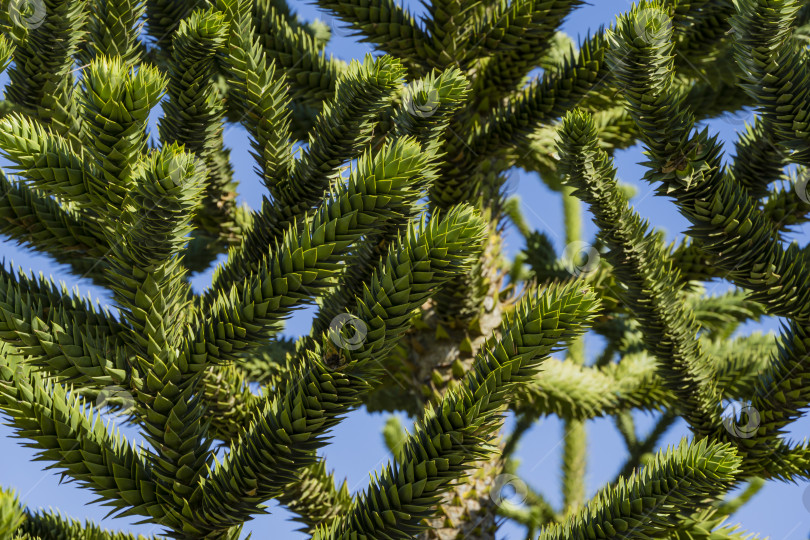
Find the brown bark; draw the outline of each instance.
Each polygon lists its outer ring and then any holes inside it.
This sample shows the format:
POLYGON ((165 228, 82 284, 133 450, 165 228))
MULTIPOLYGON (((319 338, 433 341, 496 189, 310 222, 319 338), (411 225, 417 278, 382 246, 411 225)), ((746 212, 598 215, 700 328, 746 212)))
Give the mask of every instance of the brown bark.
MULTIPOLYGON (((425 401, 440 399, 449 386, 463 377, 471 368, 477 353, 489 338, 497 338, 496 331, 500 324, 505 310, 509 309, 509 302, 501 302, 500 295, 503 278, 495 263, 500 243, 491 243, 485 255, 489 263, 485 267, 489 284, 487 296, 476 320, 470 325, 455 321, 442 320, 433 306, 426 306, 422 319, 428 330, 411 334, 409 342, 409 360, 414 364, 414 382, 426 395, 425 401)), ((439 505, 437 517, 428 522, 428 530, 416 538, 420 540, 456 540, 469 539, 494 540, 497 529, 497 505, 491 493, 496 479, 503 469, 500 452, 491 455, 490 459, 479 462, 477 469, 461 481, 445 495, 439 505)))

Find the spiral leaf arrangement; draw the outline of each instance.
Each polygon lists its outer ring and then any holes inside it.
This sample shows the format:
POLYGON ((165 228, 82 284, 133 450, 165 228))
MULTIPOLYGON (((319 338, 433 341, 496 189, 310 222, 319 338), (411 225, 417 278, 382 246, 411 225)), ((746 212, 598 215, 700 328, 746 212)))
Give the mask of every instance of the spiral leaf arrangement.
MULTIPOLYGON (((287 507, 312 539, 493 538, 503 517, 523 524, 532 538, 747 538, 726 520, 768 480, 810 479, 810 446, 784 436, 810 404, 810 250, 784 241, 792 226, 809 221, 810 111, 810 9, 798 0, 640 1, 611 25, 575 43, 558 29, 580 0, 432 0, 420 21, 392 0, 317 0, 336 22, 381 53, 347 63, 326 54, 329 32, 321 23, 301 21, 283 0, 0 0, 0 69, 8 78, 0 108, 0 152, 9 172, 0 171, 0 236, 42 253, 111 292, 112 306, 103 307, 42 276, 0 264, 0 414, 38 458, 98 497, 114 516, 133 516, 159 527, 165 539, 236 539, 272 499, 287 507), (392 420, 384 432, 392 460, 356 495, 337 483, 319 453, 340 421, 360 407, 412 415, 411 430, 392 420), (513 454, 522 436, 541 416, 563 418, 562 508, 555 508, 520 478, 513 454), (612 153, 643 142, 647 180, 692 223, 685 241, 670 245, 628 204, 633 190, 617 181, 612 153), (504 184, 515 166, 533 172, 562 197, 567 248, 559 254, 545 231, 531 230, 504 184), (610 415, 627 445, 628 457, 618 478, 588 501, 585 488, 586 419, 610 415), (256 210, 241 206, 224 130, 242 125, 266 196, 256 210), (752 107, 757 119, 739 135, 734 159, 724 166, 719 140, 696 122, 752 107), (285 322, 298 308, 318 306, 310 333, 292 341, 280 336, 285 322), (734 335, 740 324, 768 315, 786 319, 781 336, 734 335), (675 448, 658 449, 660 438, 680 416, 692 433, 675 448), (510 222, 525 239, 526 248, 511 260, 503 252, 503 231, 510 222), (140 431, 144 443, 136 448, 104 418, 111 411, 140 431), (634 410, 661 411, 650 435, 638 436, 632 414, 634 410), (203 293, 192 290, 190 278, 226 254, 203 293), (580 203, 586 204, 600 232, 590 244, 582 235, 580 203), (724 279, 736 286, 729 293, 708 297, 699 282, 724 279), (509 483, 523 495, 522 505, 507 503, 497 491, 509 483), (585 350, 586 331, 603 337, 600 353, 585 350), (745 481, 748 487, 735 499, 725 495, 745 481), (514 430, 504 431, 505 414, 515 415, 514 430)), ((135 536, 25 505, 15 492, 0 488, 0 539, 129 539, 135 536)))

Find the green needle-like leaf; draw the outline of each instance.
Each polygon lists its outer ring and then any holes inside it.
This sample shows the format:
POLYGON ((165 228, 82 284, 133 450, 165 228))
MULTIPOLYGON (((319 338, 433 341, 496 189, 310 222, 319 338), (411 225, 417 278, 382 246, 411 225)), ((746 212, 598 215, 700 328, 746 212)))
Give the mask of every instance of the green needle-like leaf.
POLYGON ((708 443, 705 439, 698 442, 688 443, 684 440, 678 447, 656 455, 654 461, 628 479, 621 479, 617 485, 602 491, 579 513, 569 518, 562 524, 549 527, 539 536, 539 540, 574 539, 619 536, 645 538, 655 537, 674 532, 681 522, 681 515, 705 508, 734 486, 741 461, 730 446, 708 443))

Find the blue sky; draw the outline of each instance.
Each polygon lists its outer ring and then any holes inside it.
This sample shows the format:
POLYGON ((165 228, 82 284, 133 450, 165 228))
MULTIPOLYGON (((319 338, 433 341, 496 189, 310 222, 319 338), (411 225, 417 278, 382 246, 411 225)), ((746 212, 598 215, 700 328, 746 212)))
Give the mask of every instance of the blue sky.
MULTIPOLYGON (((159 528, 148 525, 134 525, 133 519, 104 519, 105 508, 90 503, 94 497, 70 484, 59 484, 57 473, 42 471, 44 463, 31 462, 33 452, 10 438, 12 430, 0 425, 0 485, 15 488, 25 503, 32 507, 55 508, 72 517, 94 519, 109 527, 143 533, 159 533, 159 528)), ((382 442, 381 429, 388 415, 367 413, 361 410, 351 414, 334 432, 333 443, 320 452, 340 478, 346 477, 350 489, 355 492, 366 487, 370 474, 380 470, 390 458, 382 442)), ((777 540, 807 539, 810 531, 810 488, 807 483, 792 484, 769 483, 763 491, 733 518, 745 528, 777 540)), ((555 505, 560 503, 561 422, 552 417, 541 421, 526 434, 517 453, 521 461, 520 474, 555 505)), ((666 232, 669 240, 680 237, 688 225, 669 200, 654 195, 652 187, 640 181, 643 173, 641 148, 635 147, 618 153, 616 159, 620 179, 637 187, 638 193, 632 202, 641 215, 666 232)), ((513 191, 522 198, 524 213, 530 225, 548 233, 559 253, 564 248, 560 196, 548 190, 536 175, 515 172, 510 183, 513 191)), ((590 495, 614 477, 624 460, 624 446, 610 419, 588 421, 590 447, 587 482, 590 495)), ((52 276, 105 303, 111 299, 107 293, 93 286, 86 280, 77 279, 47 257, 29 252, 0 239, 0 255, 16 265, 52 276)), ((226 143, 232 150, 232 159, 240 185, 240 199, 255 209, 260 205, 263 189, 254 172, 244 129, 232 127, 226 131, 226 143)), ((630 8, 627 0, 600 0, 597 5, 584 6, 566 21, 564 30, 575 38, 614 20, 616 15, 630 8)), ((356 43, 345 30, 311 5, 293 1, 293 6, 304 20, 319 18, 333 25, 333 38, 328 50, 336 57, 346 60, 360 58, 372 49, 367 45, 356 43)), ((295 539, 306 538, 289 519, 289 513, 271 503, 269 515, 260 516, 246 525, 245 532, 254 532, 254 538, 295 539)), ((719 134, 731 155, 736 134, 750 114, 728 116, 707 123, 711 130, 719 134)), ((286 333, 294 336, 308 331, 311 311, 304 310, 289 321, 286 333)), ((664 436, 664 444, 675 444, 689 432, 680 421, 664 436)), ((520 527, 509 525, 501 528, 499 539, 521 540, 525 534, 520 527)), ((791 435, 799 439, 810 435, 810 419, 806 418, 794 424, 791 435)), ((520 236, 509 230, 507 237, 507 251, 512 254, 523 247, 520 236)), ((654 424, 654 415, 637 414, 639 429, 646 429, 654 424)), ((745 330, 778 328, 778 320, 767 320, 760 324, 747 325, 745 330)), ((194 277, 194 286, 202 290, 210 281, 210 271, 194 277)), ((810 228, 799 228, 794 237, 803 244, 808 241, 810 228)), ((708 284, 707 291, 717 293, 727 290, 728 283, 708 284)), ((597 232, 589 220, 584 231, 587 239, 597 232)), ((407 3, 414 12, 424 9, 417 1, 407 3)), ((129 439, 137 438, 137 432, 123 428, 129 439)), ((0 78, 0 86, 4 86, 8 78, 0 78)))

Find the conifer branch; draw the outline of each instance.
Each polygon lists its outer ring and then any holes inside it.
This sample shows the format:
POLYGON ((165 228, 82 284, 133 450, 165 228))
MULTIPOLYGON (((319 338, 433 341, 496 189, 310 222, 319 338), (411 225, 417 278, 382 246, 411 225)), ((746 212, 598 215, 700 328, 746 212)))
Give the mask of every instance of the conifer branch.
POLYGON ((657 192, 674 197, 680 210, 694 223, 688 234, 704 243, 703 249, 715 256, 715 264, 726 271, 726 276, 737 285, 753 291, 752 298, 766 306, 769 314, 794 317, 802 320, 806 318, 801 284, 810 281, 803 254, 795 244, 785 249, 775 240, 775 226, 767 220, 745 188, 724 174, 719 165, 721 147, 705 131, 691 136, 694 121, 687 109, 682 106, 683 99, 672 91, 671 27, 654 15, 662 10, 658 2, 645 2, 639 4, 609 35, 614 45, 610 57, 617 80, 627 97, 629 109, 640 129, 652 160, 648 180, 661 183, 657 192))
MULTIPOLYGON (((441 158, 441 144, 444 140, 444 132, 453 114, 461 105, 467 94, 467 81, 458 70, 449 69, 436 76, 432 73, 413 83, 403 92, 402 103, 394 117, 392 136, 414 136, 431 159, 426 165, 433 168, 432 161, 441 158)), ((415 216, 419 209, 415 205, 390 222, 377 233, 367 238, 352 255, 352 262, 343 276, 342 282, 322 303, 312 329, 314 336, 326 329, 334 318, 353 302, 355 297, 362 295, 363 287, 397 235, 405 229, 409 220, 415 216)))
POLYGON ((12 56, 15 49, 14 43, 8 38, 4 35, 0 35, 0 73, 4 72, 12 61, 12 56))
MULTIPOLYGON (((231 444, 236 441, 246 425, 250 424, 252 414, 259 408, 257 403, 259 399, 247 388, 245 372, 238 365, 212 366, 207 370, 203 380, 206 409, 206 419, 210 419, 209 435, 231 444)), ((332 474, 326 474, 326 462, 322 459, 316 463, 301 470, 297 479, 284 489, 277 499, 296 515, 295 519, 311 528, 329 521, 341 512, 346 511, 351 504, 351 497, 344 482, 339 488, 335 488, 335 480, 332 474)), ((279 369, 289 376, 291 368, 288 364, 279 369)), ((276 384, 268 383, 269 386, 281 389, 282 385, 280 379, 276 384)))
POLYGON ((0 149, 4 157, 14 163, 14 169, 18 171, 38 189, 85 206, 90 205, 89 187, 91 183, 101 183, 90 179, 100 176, 95 167, 84 157, 83 153, 76 153, 66 139, 31 118, 15 112, 0 119, 0 149))
POLYGON ((676 61, 679 70, 695 72, 705 77, 712 69, 731 67, 724 63, 711 61, 726 54, 730 47, 729 31, 730 27, 729 18, 734 10, 732 2, 699 0, 677 3, 672 10, 674 32, 673 39, 675 43, 676 61))
POLYGON ((605 59, 607 44, 602 33, 597 33, 583 41, 578 50, 571 50, 564 57, 555 70, 543 76, 541 80, 509 95, 509 105, 498 105, 476 132, 471 145, 476 152, 484 154, 516 143, 541 125, 550 123, 562 116, 564 112, 590 92, 599 91, 599 85, 605 82, 607 71, 605 59))
POLYGON ((50 281, 30 278, 24 275, 16 276, 0 267, 0 335, 5 343, 14 343, 19 352, 28 357, 27 363, 36 366, 62 382, 68 381, 80 387, 102 387, 110 385, 129 386, 132 369, 128 362, 122 335, 127 330, 106 311, 100 312, 90 303, 69 293, 65 287, 58 288, 50 281))
POLYGON ((13 538, 23 540, 41 538, 80 538, 84 540, 155 540, 154 537, 149 537, 109 531, 88 520, 83 523, 77 520, 64 517, 61 513, 41 511, 33 512, 29 509, 24 508, 13 491, 9 492, 0 488, 0 535, 4 538, 13 538))
MULTIPOLYGON (((328 56, 329 27, 297 17, 285 0, 0 0, 0 73, 11 66, 0 110, 0 153, 16 175, 0 172, 0 235, 63 263, 112 293, 110 310, 48 279, 0 267, 0 414, 41 458, 120 515, 138 515, 171 538, 237 540, 248 522, 276 498, 314 538, 495 538, 502 517, 525 525, 540 538, 662 536, 751 540, 725 520, 766 480, 793 481, 810 477, 809 444, 784 437, 810 405, 810 248, 791 241, 794 227, 810 220, 807 186, 810 144, 806 122, 810 8, 797 0, 640 0, 608 30, 598 29, 577 48, 559 27, 581 0, 432 0, 420 24, 396 0, 321 0, 337 33, 341 21, 379 54, 349 64, 328 56), (337 425, 360 406, 370 411, 406 411, 417 419, 413 434, 389 423, 385 436, 394 458, 355 499, 318 454, 337 425), (616 182, 610 154, 640 142, 647 148, 647 179, 691 222, 688 238, 669 245, 627 206, 636 190, 616 182), (517 475, 516 445, 539 418, 553 413, 566 423, 561 508, 555 509, 517 475), (585 421, 612 415, 629 452, 618 479, 584 508, 585 421), (513 166, 522 167, 563 198, 567 247, 561 256, 549 229, 533 230, 506 191, 513 166), (236 204, 237 185, 225 140, 226 123, 244 126, 266 196, 257 210, 236 204), (726 164, 718 138, 695 129, 697 123, 751 107, 757 112, 726 164), (576 196, 589 203, 600 230, 581 269, 570 250, 582 237, 576 196), (295 340, 279 336, 284 320, 309 303, 319 308, 310 332, 295 340), (660 439, 680 415, 686 418, 697 439, 654 458, 660 439), (140 430, 148 447, 136 449, 101 421, 109 411, 140 430), (782 335, 736 332, 766 316, 786 317, 782 335), (228 248, 228 257, 202 294, 191 277, 228 248), (504 255, 505 227, 516 224, 527 248, 511 261, 504 255), (635 410, 662 413, 646 438, 636 432, 635 410), (505 477, 526 500, 519 509, 500 499, 505 477), (728 280, 738 288, 712 297, 701 282, 728 280), (515 430, 498 434, 507 409, 518 415, 515 430), (751 482, 741 498, 722 498, 739 481, 751 482), (596 351, 579 337, 590 327, 598 335, 596 351), (163 109, 153 140, 147 141, 156 106, 163 109), (568 347, 565 361, 545 361, 558 347, 568 347), (538 81, 525 83, 532 68, 544 70, 538 81), (217 462, 214 444, 230 447, 217 462)), ((14 494, 0 490, 0 537, 27 540, 48 537, 147 540, 21 506, 14 494)))
POLYGON ((786 162, 786 157, 784 149, 778 145, 772 134, 772 128, 763 117, 758 116, 752 125, 745 124, 745 132, 741 133, 735 145, 736 151, 734 161, 728 172, 732 178, 748 188, 752 198, 759 199, 768 194, 768 185, 779 178, 786 162))
POLYGON ((590 538, 591 531, 597 531, 606 536, 654 537, 674 532, 679 526, 681 514, 689 510, 695 511, 704 508, 734 486, 741 462, 731 446, 707 443, 705 439, 695 443, 687 443, 684 439, 678 447, 657 455, 652 463, 626 480, 622 477, 616 485, 599 493, 582 512, 569 518, 564 523, 546 528, 540 536, 540 540, 549 540, 565 538, 580 539, 590 538))
POLYGON ((289 175, 280 181, 275 193, 284 205, 301 211, 302 203, 310 204, 322 195, 330 180, 334 179, 335 166, 351 158, 360 149, 371 143, 376 116, 392 98, 401 81, 404 69, 396 59, 386 56, 374 59, 367 55, 362 64, 354 61, 339 79, 335 95, 325 103, 308 140, 308 150, 292 165, 289 175))
POLYGON ((806 480, 810 478, 810 442, 806 439, 798 443, 794 444, 784 441, 777 441, 771 448, 766 458, 762 460, 762 468, 761 472, 766 478, 783 481, 794 482, 800 479, 806 480))
POLYGON ((145 410, 142 425, 146 439, 159 451, 148 452, 149 462, 156 480, 156 497, 166 512, 171 512, 173 526, 187 522, 182 512, 194 495, 198 476, 202 473, 209 457, 200 395, 194 392, 206 364, 186 346, 188 324, 194 320, 190 310, 189 290, 180 254, 185 248, 193 214, 199 205, 204 185, 204 170, 196 159, 175 145, 165 145, 161 151, 154 151, 139 161, 131 174, 134 188, 127 194, 111 242, 116 237, 124 239, 112 247, 110 273, 117 284, 113 289, 116 301, 131 329, 124 337, 134 351, 133 362, 145 378, 135 395, 145 410))
MULTIPOLYGON (((356 30, 361 41, 375 44, 382 50, 391 55, 399 58, 407 68, 411 78, 419 78, 426 73, 428 67, 425 57, 434 58, 442 53, 430 48, 430 37, 416 22, 409 12, 392 0, 319 0, 318 4, 322 8, 329 11, 356 30)), ((435 64, 431 67, 444 67, 435 64)))
POLYGON ((346 69, 346 64, 339 60, 327 56, 322 45, 307 31, 306 27, 292 23, 289 14, 280 13, 281 6, 277 6, 273 0, 258 0, 253 3, 253 21, 259 41, 268 60, 284 70, 285 76, 290 85, 290 97, 301 103, 308 104, 319 108, 323 102, 334 95, 338 78, 346 69))
POLYGON ((196 159, 176 145, 167 145, 162 150, 153 152, 141 161, 133 173, 135 188, 128 193, 114 234, 125 241, 112 247, 110 272, 117 284, 114 288, 115 296, 125 318, 131 324, 133 343, 145 357, 165 354, 165 346, 177 345, 183 330, 178 323, 184 320, 183 311, 188 302, 188 286, 184 281, 185 271, 178 255, 185 247, 193 214, 200 203, 203 187, 204 170, 196 159))
MULTIPOLYGON (((558 2, 550 8, 532 0, 522 0, 515 2, 497 2, 489 12, 484 13, 478 22, 471 31, 472 35, 470 39, 471 46, 468 47, 468 60, 481 56, 507 52, 520 48, 530 40, 526 38, 540 38, 541 42, 549 41, 546 15, 551 11, 555 10, 560 11, 560 5, 568 4, 570 6, 575 3, 570 0, 563 2, 558 2)), ((556 30, 557 24, 552 27, 556 30)))
POLYGON ((518 143, 541 125, 550 123, 558 118, 572 105, 576 103, 603 81, 607 73, 604 58, 606 44, 601 34, 597 34, 584 42, 578 54, 572 51, 564 59, 558 70, 544 74, 543 79, 511 95, 506 105, 499 105, 477 126, 451 126, 455 132, 472 133, 467 140, 450 139, 446 154, 460 157, 445 165, 441 179, 431 190, 431 201, 439 207, 476 196, 482 186, 471 179, 477 178, 474 172, 484 158, 492 156, 518 143))
MULTIPOLYGON (((216 72, 216 58, 226 46, 228 30, 224 15, 213 10, 197 10, 181 23, 174 35, 172 55, 168 62, 170 75, 167 93, 169 98, 163 105, 164 115, 157 126, 163 142, 183 144, 187 150, 204 162, 207 168, 205 191, 202 206, 194 215, 196 245, 188 249, 186 265, 198 269, 205 269, 212 259, 229 245, 236 243, 236 233, 240 225, 236 216, 235 191, 229 160, 229 151, 223 147, 223 118, 226 111, 220 102, 219 92, 212 83, 216 72), (204 247, 202 254, 195 250, 204 247)), ((238 87, 230 87, 230 95, 238 94, 238 87)))
POLYGON ((111 2, 104 0, 87 0, 87 34, 80 46, 78 57, 83 66, 89 64, 95 59, 103 56, 112 57, 120 57, 125 65, 130 66, 137 65, 141 59, 145 49, 140 39, 140 35, 146 10, 146 0, 126 0, 111 2))
POLYGON ((516 407, 518 411, 533 418, 554 414, 564 419, 584 420, 605 415, 611 415, 636 408, 656 409, 673 404, 672 394, 664 388, 659 378, 654 375, 657 366, 654 358, 645 353, 624 356, 618 364, 611 364, 601 369, 580 366, 570 361, 561 362, 551 361, 547 362, 537 381, 522 388, 520 392, 521 399, 516 407))
POLYGON ((260 212, 255 214, 252 227, 246 233, 241 245, 231 250, 227 264, 219 268, 214 278, 214 286, 227 289, 254 271, 267 251, 276 241, 280 241, 288 226, 297 222, 326 195, 331 183, 336 181, 340 174, 342 164, 356 157, 371 140, 373 127, 377 114, 391 97, 402 75, 402 69, 398 62, 388 56, 375 59, 367 57, 364 63, 354 62, 340 80, 335 96, 325 104, 310 135, 308 150, 291 164, 288 175, 276 179, 273 186, 274 202, 265 201, 260 212))
POLYGON ((514 91, 528 72, 536 66, 552 44, 552 38, 562 21, 577 7, 581 4, 581 0, 555 0, 551 2, 535 0, 520 0, 511 3, 505 8, 493 12, 490 26, 485 34, 481 36, 481 40, 498 36, 495 43, 490 45, 495 52, 485 63, 480 74, 477 78, 477 90, 484 92, 491 104, 495 104, 504 94, 514 91), (498 47, 501 41, 507 41, 507 47, 498 47))
POLYGON ((257 408, 256 404, 259 398, 251 392, 244 371, 236 364, 221 365, 211 366, 205 370, 199 387, 205 404, 205 421, 209 423, 207 431, 210 437, 229 443, 237 439, 239 434, 249 422, 251 413, 257 408))
POLYGON ((745 73, 745 89, 755 100, 766 121, 779 142, 796 151, 792 159, 805 165, 810 165, 810 133, 802 126, 810 105, 810 87, 807 83, 810 73, 806 57, 800 52, 806 47, 793 38, 793 24, 803 3, 793 0, 771 2, 763 0, 745 0, 735 2, 736 14, 730 19, 735 38, 734 47, 735 58, 745 73))
POLYGON ((245 281, 227 291, 220 290, 212 302, 207 320, 203 321, 197 335, 195 349, 208 354, 211 360, 232 360, 246 347, 254 348, 278 331, 280 322, 295 308, 323 293, 340 271, 337 261, 364 235, 375 231, 387 220, 407 210, 417 199, 424 185, 423 170, 427 158, 415 141, 403 137, 374 154, 367 152, 361 156, 346 185, 338 185, 313 215, 299 227, 292 225, 282 239, 245 281))
POLYGON ((740 323, 759 320, 765 313, 764 307, 760 304, 751 300, 748 292, 741 290, 734 290, 724 294, 713 296, 706 296, 702 289, 688 296, 685 300, 686 309, 694 313, 696 321, 700 324, 702 335, 706 336, 723 338, 730 337, 740 323))
POLYGON ((278 498, 279 502, 284 505, 297 516, 295 520, 305 524, 307 533, 314 534, 317 527, 328 524, 350 510, 353 501, 346 482, 336 486, 333 473, 327 474, 325 460, 320 460, 315 464, 301 470, 299 479, 292 485, 292 489, 285 490, 278 498))
POLYGON ((84 147, 90 159, 97 165, 98 174, 87 175, 86 196, 104 213, 114 212, 120 209, 126 195, 134 186, 134 170, 146 146, 146 128, 150 111, 158 102, 165 92, 166 81, 154 67, 140 66, 137 72, 123 63, 120 57, 100 57, 92 62, 85 72, 81 88, 84 147))
POLYGON ((0 534, 7 538, 12 536, 24 521, 25 517, 24 510, 19 501, 15 492, 0 487, 0 534))
MULTIPOLYGON (((536 418, 552 414, 564 419, 585 420, 601 416, 616 415, 633 409, 650 410, 678 410, 678 401, 672 391, 667 388, 657 372, 659 362, 645 352, 626 354, 616 363, 610 363, 599 368, 578 366, 570 361, 548 361, 537 380, 521 389, 515 410, 525 416, 536 418)), ((724 339, 714 341, 700 340, 711 361, 711 371, 719 392, 724 399, 736 401, 749 399, 755 390, 758 378, 769 363, 769 356, 776 352, 776 342, 771 335, 755 335, 728 342, 724 339)))
POLYGON ((222 107, 216 101, 218 96, 210 80, 215 72, 215 57, 225 48, 228 28, 224 16, 214 10, 194 11, 191 16, 181 22, 173 38, 173 52, 169 67, 170 75, 167 87, 168 98, 162 106, 164 115, 159 124, 160 138, 166 142, 183 144, 188 152, 204 159, 217 149, 218 133, 223 113, 222 107))
POLYGON ((580 289, 581 285, 575 282, 566 286, 556 287, 531 295, 522 302, 513 315, 505 318, 499 330, 500 339, 491 339, 477 356, 473 368, 457 386, 450 389, 438 404, 429 406, 403 447, 401 460, 387 466, 357 500, 350 511, 327 530, 321 529, 314 538, 352 538, 356 536, 406 538, 423 530, 422 520, 433 516, 435 500, 469 471, 472 464, 493 451, 492 438, 501 420, 501 413, 509 398, 509 392, 535 374, 549 354, 563 343, 579 334, 589 322, 597 305, 597 300, 590 291, 580 289))
MULTIPOLYGON (((750 402, 760 419, 752 436, 742 441, 746 451, 750 453, 751 465, 756 471, 756 466, 767 466, 765 462, 770 461, 774 446, 779 444, 778 438, 788 424, 800 416, 802 410, 810 404, 810 394, 804 382, 810 375, 810 353, 807 348, 810 341, 806 325, 792 320, 783 330, 778 351, 771 357, 767 367, 756 380, 756 385, 750 402)), ((741 420, 733 417, 732 421, 737 422, 741 420)))
MULTIPOLYGON (((675 91, 686 96, 685 101, 690 104, 690 109, 694 111, 698 120, 708 119, 750 105, 751 99, 733 83, 711 83, 701 79, 697 82, 683 82, 677 79, 672 81, 675 91)), ((598 130, 600 144, 605 151, 612 155, 613 151, 630 147, 637 142, 640 134, 638 126, 623 106, 615 106, 612 102, 591 106, 588 97, 580 102, 580 106, 591 112, 598 130)), ((543 181, 547 183, 554 174, 556 162, 552 157, 555 149, 556 126, 551 125, 536 129, 520 146, 518 165, 530 170, 541 172, 543 181)), ((592 98, 603 100, 609 89, 605 90, 591 94, 592 98)), ((751 156, 742 156, 743 164, 749 157, 756 160, 761 153, 758 147, 751 156)), ((762 157, 769 160, 774 156, 770 154, 762 157)), ((557 191, 558 186, 549 186, 557 191)))
POLYGON ((425 147, 435 150, 435 159, 442 157, 441 144, 446 136, 446 130, 456 112, 462 108, 471 91, 468 80, 461 71, 455 68, 448 68, 441 72, 432 71, 417 81, 412 81, 402 92, 401 103, 393 119, 392 136, 412 135, 425 147))
MULTIPOLYGON (((5 98, 23 111, 34 116, 44 123, 48 123, 59 134, 69 138, 72 144, 78 142, 78 123, 72 73, 73 57, 78 51, 87 18, 87 0, 42 0, 39 4, 39 11, 30 15, 38 24, 28 24, 28 17, 20 22, 20 14, 14 16, 11 9, 2 9, 5 26, 11 26, 8 34, 15 41, 14 64, 8 72, 10 82, 5 92, 5 98)), ((4 2, 4 7, 12 8, 9 2, 4 2)), ((17 6, 13 10, 19 10, 23 6, 17 6)))
POLYGON ((106 284, 106 279, 103 274, 104 263, 100 262, 103 252, 104 244, 99 242, 99 236, 85 220, 80 212, 64 207, 41 190, 31 187, 16 179, 8 177, 0 170, 0 233, 18 244, 46 253, 59 263, 70 265, 75 273, 89 277, 99 284, 106 284))
POLYGON ((561 168, 567 184, 576 188, 575 194, 589 204, 594 215, 594 221, 600 228, 600 237, 610 249, 607 256, 619 281, 625 286, 616 293, 646 328, 643 338, 646 346, 661 362, 662 375, 667 385, 678 397, 690 426, 698 433, 708 433, 717 425, 719 400, 713 382, 706 370, 704 355, 696 339, 698 328, 693 318, 681 306, 677 296, 680 285, 661 242, 647 231, 647 226, 629 207, 627 202, 616 188, 615 169, 604 151, 598 147, 596 131, 591 117, 586 113, 578 111, 567 114, 563 121, 560 146, 561 168))
POLYGON ((287 485, 298 478, 298 470, 314 462, 314 451, 324 444, 324 433, 339 422, 342 415, 358 405, 360 396, 367 391, 382 371, 375 359, 386 355, 411 325, 410 313, 426 301, 436 288, 468 265, 471 257, 477 251, 482 233, 482 224, 469 207, 461 207, 442 218, 434 217, 419 234, 413 227, 391 250, 358 299, 352 315, 367 329, 366 338, 359 348, 337 349, 334 343, 346 343, 345 330, 331 328, 316 340, 308 340, 308 347, 299 354, 287 381, 276 396, 265 398, 247 431, 231 448, 231 452, 202 485, 206 498, 201 518, 214 529, 241 522, 255 512, 259 503, 281 494, 287 485))
POLYGON ((230 93, 242 115, 241 121, 251 135, 253 152, 263 182, 273 195, 277 197, 276 185, 289 175, 293 159, 289 128, 290 106, 284 76, 276 73, 276 64, 268 59, 258 42, 258 38, 252 26, 253 22, 246 1, 232 1, 227 12, 237 10, 236 14, 227 16, 230 24, 229 55, 229 71, 232 79, 230 93))
POLYGON ((166 512, 156 499, 155 485, 141 450, 134 450, 121 435, 109 433, 98 416, 87 416, 84 412, 86 405, 76 393, 69 395, 64 387, 46 380, 26 367, 14 350, 7 345, 0 343, 0 407, 16 430, 16 436, 29 440, 28 445, 39 450, 39 459, 50 461, 66 475, 92 490, 119 516, 140 515, 160 520, 166 512))
MULTIPOLYGON (((561 467, 562 475, 561 487, 563 498, 563 510, 565 514, 571 513, 583 505, 585 501, 585 483, 587 459, 587 432, 585 423, 577 419, 565 419, 563 429, 563 454, 561 467)), ((573 189, 567 186, 563 190, 563 211, 565 234, 565 241, 567 245, 576 242, 582 242, 582 229, 581 206, 580 200, 573 195, 573 189)), ((585 341, 581 336, 570 341, 567 359, 576 365, 584 366, 586 359, 585 341)))
POLYGON ((426 31, 429 36, 429 44, 427 48, 435 58, 434 62, 443 68, 458 64, 460 59, 469 47, 469 41, 472 35, 466 28, 473 23, 476 4, 473 0, 432 0, 426 4, 427 12, 423 19, 426 31))
POLYGON ((172 51, 172 43, 173 35, 182 20, 188 17, 199 4, 198 0, 146 0, 146 31, 157 46, 156 50, 162 53, 161 61, 167 59, 172 51))

